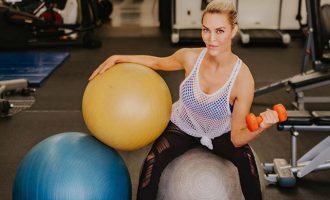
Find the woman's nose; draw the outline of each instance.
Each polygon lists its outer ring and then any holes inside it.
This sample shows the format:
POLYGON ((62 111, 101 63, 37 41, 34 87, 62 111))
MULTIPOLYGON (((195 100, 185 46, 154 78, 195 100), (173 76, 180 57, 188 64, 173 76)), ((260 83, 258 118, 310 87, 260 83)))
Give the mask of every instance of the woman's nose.
POLYGON ((211 31, 210 36, 210 41, 215 41, 216 37, 215 33, 212 33, 211 31))

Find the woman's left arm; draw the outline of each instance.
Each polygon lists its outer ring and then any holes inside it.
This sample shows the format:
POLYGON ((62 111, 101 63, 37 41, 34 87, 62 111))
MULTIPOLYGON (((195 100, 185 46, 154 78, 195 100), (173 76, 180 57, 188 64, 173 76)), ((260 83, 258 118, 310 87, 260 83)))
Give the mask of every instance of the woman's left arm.
POLYGON ((250 109, 253 101, 254 93, 254 80, 251 73, 246 65, 242 65, 241 71, 238 75, 237 79, 236 79, 234 87, 239 89, 236 90, 234 108, 232 113, 231 130, 231 141, 233 142, 234 146, 239 147, 249 143, 257 137, 261 133, 266 129, 271 126, 278 122, 278 117, 276 112, 268 109, 260 114, 263 119, 261 126, 257 130, 252 132, 248 130, 245 119, 248 114, 250 113, 250 109))

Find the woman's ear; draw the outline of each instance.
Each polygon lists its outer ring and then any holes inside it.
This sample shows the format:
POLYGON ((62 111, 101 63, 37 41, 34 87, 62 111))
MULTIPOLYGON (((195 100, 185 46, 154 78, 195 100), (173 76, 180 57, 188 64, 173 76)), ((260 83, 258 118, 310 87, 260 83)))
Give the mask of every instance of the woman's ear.
POLYGON ((233 39, 237 33, 238 31, 238 25, 236 24, 234 24, 231 37, 233 39))

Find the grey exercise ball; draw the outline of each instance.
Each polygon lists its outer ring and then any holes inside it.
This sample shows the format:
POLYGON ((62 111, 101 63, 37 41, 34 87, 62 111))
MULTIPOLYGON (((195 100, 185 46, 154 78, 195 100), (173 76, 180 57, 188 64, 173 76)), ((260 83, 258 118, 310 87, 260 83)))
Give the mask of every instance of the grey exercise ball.
MULTIPOLYGON (((244 199, 240 186, 238 173, 237 169, 230 161, 220 158, 204 149, 197 148, 189 151, 172 161, 164 170, 161 176, 157 197, 157 200, 234 200, 239 200, 244 199)), ((263 175, 259 178, 263 179, 263 175)))

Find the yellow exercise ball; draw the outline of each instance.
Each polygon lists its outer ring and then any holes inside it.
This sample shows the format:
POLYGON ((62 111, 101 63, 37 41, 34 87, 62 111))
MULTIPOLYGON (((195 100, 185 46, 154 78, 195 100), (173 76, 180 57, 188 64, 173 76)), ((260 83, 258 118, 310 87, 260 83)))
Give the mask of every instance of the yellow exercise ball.
POLYGON ((104 143, 116 149, 129 151, 138 149, 151 143, 161 134, 168 124, 171 112, 172 101, 170 92, 168 87, 164 80, 153 70, 145 66, 132 63, 121 63, 112 67, 102 74, 96 77, 88 83, 83 96, 82 107, 83 117, 88 128, 94 136, 104 143))

